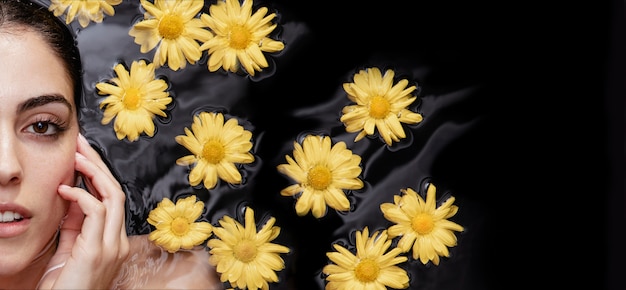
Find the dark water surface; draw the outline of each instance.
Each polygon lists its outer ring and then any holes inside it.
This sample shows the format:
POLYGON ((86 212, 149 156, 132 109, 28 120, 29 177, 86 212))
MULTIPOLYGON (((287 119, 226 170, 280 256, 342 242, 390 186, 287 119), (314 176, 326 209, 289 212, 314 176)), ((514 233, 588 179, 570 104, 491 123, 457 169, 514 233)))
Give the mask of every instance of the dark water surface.
MULTIPOLYGON (((334 2, 254 1, 278 13, 276 21, 279 25, 272 38, 285 42, 284 51, 266 56, 271 66, 253 77, 220 71, 212 73, 206 68, 206 52, 198 63, 175 72, 163 66, 155 72, 170 85, 169 91, 174 100, 167 109, 168 118, 155 118, 157 130, 154 137, 141 136, 139 141, 117 140, 112 123, 101 126, 102 112, 97 105, 104 97, 95 93, 95 84, 114 78, 113 67, 120 62, 130 66, 133 60, 145 59, 151 62, 153 51, 143 55, 128 33, 132 24, 143 16, 137 1, 126 1, 115 7, 116 14, 84 29, 74 26, 85 67, 85 91, 81 119, 85 135, 104 155, 127 193, 128 234, 147 234, 151 229, 146 220, 148 213, 165 197, 173 200, 191 194, 197 195, 207 205, 202 219, 214 224, 225 215, 242 218, 242 208, 247 205, 255 209, 259 225, 266 217, 275 216, 282 231, 276 242, 290 247, 291 253, 285 255, 286 269, 278 273, 282 282, 271 285, 271 289, 324 289, 321 268, 329 262, 325 253, 333 250, 332 243, 352 244, 354 232, 368 226, 372 232, 390 226, 379 209, 380 203, 391 202, 401 189, 409 187, 424 194, 426 184, 432 181, 437 187, 437 197, 454 196, 460 211, 451 220, 466 228, 458 234, 458 246, 450 248, 451 258, 442 258, 439 266, 425 265, 411 259, 401 266, 410 272, 411 289, 428 290, 455 289, 506 289, 517 281, 500 272, 509 265, 527 266, 517 249, 531 240, 557 251, 526 223, 508 222, 530 216, 527 222, 534 223, 532 204, 541 200, 537 188, 542 179, 539 173, 521 171, 526 142, 516 143, 507 138, 516 133, 519 120, 533 119, 533 109, 544 101, 519 92, 532 85, 533 79, 518 79, 503 91, 502 81, 513 78, 511 67, 523 63, 509 48, 512 32, 507 17, 486 3, 458 1, 430 2, 334 2), (275 169, 278 164, 286 163, 285 155, 292 155, 293 142, 308 133, 331 135, 333 142, 345 141, 351 151, 362 157, 364 189, 348 192, 352 207, 349 212, 338 212, 330 208, 323 218, 296 215, 294 198, 280 196, 280 190, 292 183, 275 169), (414 125, 403 125, 408 137, 390 147, 377 137, 352 142, 357 133, 347 133, 339 119, 342 107, 349 103, 342 86, 360 69, 373 66, 394 69, 398 79, 403 78, 418 86, 418 100, 409 108, 423 115, 424 121, 414 125), (183 134, 195 114, 202 111, 221 111, 253 133, 255 163, 239 166, 244 180, 239 186, 220 182, 213 190, 189 186, 187 176, 190 168, 176 165, 174 160, 190 153, 173 138, 183 134), (520 183, 508 182, 521 173, 525 175, 520 183), (522 214, 517 211, 523 202, 530 205, 522 214), (528 105, 528 112, 510 108, 528 105)), ((538 262, 551 257, 523 257, 538 262)))

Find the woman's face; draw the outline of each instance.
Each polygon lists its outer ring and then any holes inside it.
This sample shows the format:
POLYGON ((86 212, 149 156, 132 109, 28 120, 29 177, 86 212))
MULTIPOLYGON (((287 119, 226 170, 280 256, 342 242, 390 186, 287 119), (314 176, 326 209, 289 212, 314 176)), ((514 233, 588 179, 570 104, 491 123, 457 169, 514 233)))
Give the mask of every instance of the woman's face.
POLYGON ((72 84, 61 61, 37 33, 30 30, 3 27, 0 31, 0 120, 0 212, 2 219, 0 223, 0 276, 15 273, 33 262, 53 237, 65 213, 68 203, 59 196, 57 189, 60 184, 75 185, 74 165, 77 135, 79 131, 72 84))

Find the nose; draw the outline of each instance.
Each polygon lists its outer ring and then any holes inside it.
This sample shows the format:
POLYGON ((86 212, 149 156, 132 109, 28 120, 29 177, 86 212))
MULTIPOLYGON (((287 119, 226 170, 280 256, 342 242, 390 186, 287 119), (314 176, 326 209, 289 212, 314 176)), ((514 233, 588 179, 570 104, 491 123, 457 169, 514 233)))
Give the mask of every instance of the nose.
POLYGON ((9 134, 0 134, 0 186, 4 186, 16 184, 20 182, 22 178, 22 168, 20 162, 18 158, 17 146, 15 146, 15 140, 13 135, 9 134))

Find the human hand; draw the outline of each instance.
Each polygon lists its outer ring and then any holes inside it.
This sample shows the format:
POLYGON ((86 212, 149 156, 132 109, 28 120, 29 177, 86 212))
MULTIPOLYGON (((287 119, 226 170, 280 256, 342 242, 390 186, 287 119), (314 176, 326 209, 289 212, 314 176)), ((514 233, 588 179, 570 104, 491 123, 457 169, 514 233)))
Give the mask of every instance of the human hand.
POLYGON ((83 136, 79 134, 75 164, 76 170, 81 173, 84 182, 89 192, 79 187, 72 187, 65 185, 59 186, 58 193, 65 199, 71 202, 65 219, 61 227, 57 250, 47 266, 48 271, 39 283, 42 289, 101 289, 110 288, 111 283, 129 253, 129 243, 125 227, 125 195, 119 183, 111 173, 99 154, 94 150, 83 136))

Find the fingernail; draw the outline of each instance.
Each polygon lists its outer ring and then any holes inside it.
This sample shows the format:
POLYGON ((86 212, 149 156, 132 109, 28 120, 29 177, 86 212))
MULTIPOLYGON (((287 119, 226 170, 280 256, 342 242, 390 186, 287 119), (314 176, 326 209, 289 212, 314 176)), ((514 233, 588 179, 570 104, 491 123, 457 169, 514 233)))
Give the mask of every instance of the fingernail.
POLYGON ((80 142, 82 142, 86 144, 88 144, 88 142, 86 138, 80 133, 79 134, 78 133, 80 142))

